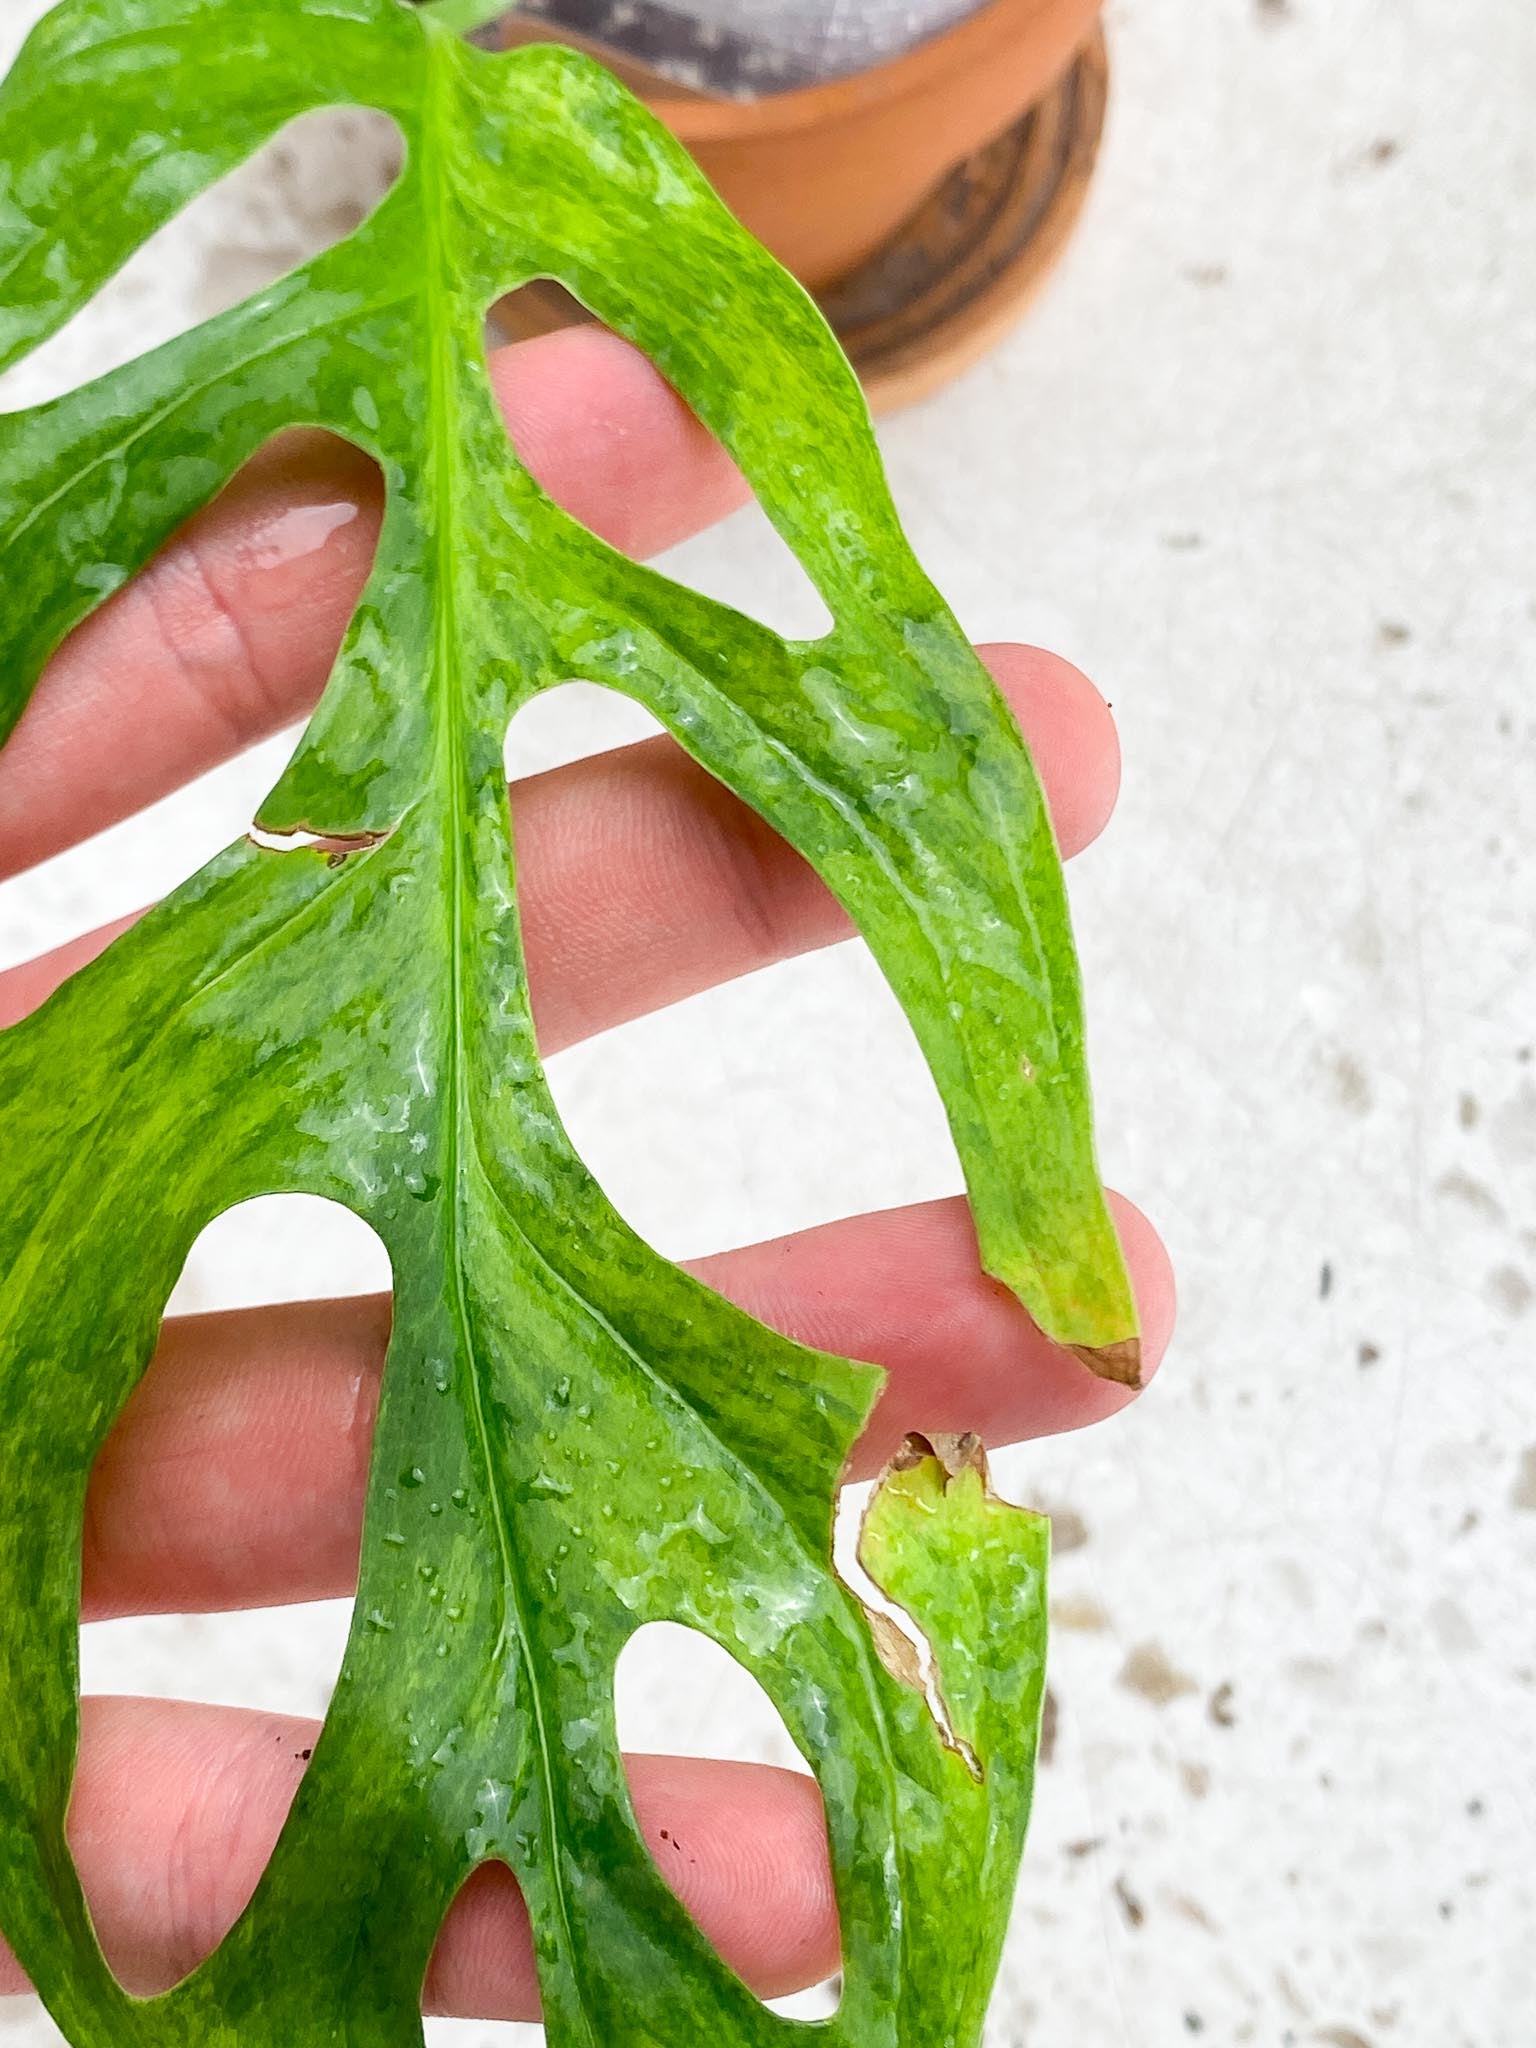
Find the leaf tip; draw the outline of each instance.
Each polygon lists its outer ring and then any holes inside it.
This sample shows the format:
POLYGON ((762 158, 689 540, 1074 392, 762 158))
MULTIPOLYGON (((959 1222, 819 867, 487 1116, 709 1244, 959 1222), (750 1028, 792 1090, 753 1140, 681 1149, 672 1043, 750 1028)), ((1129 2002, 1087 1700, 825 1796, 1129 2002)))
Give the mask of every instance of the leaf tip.
POLYGON ((1072 1344, 1066 1347, 1076 1358, 1098 1377, 1139 1391, 1145 1384, 1141 1338, 1134 1336, 1099 1346, 1072 1344))

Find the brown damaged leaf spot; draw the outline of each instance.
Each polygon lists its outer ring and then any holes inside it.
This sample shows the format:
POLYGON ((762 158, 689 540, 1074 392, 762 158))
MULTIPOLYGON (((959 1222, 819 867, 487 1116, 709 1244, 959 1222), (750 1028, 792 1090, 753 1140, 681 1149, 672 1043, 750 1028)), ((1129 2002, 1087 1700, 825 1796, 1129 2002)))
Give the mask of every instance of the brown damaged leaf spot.
POLYGON ((371 851, 388 840, 395 828, 344 834, 316 831, 305 825, 281 832, 270 831, 254 823, 248 830, 246 837, 251 844, 265 851, 284 853, 303 850, 317 851, 326 856, 328 866, 339 867, 354 854, 371 851))
MULTIPOLYGON (((986 1771, 973 1746, 958 1733, 938 1675, 938 1660, 932 1643, 909 1612, 893 1600, 906 1624, 859 1598, 880 1660, 892 1678, 925 1698, 944 1746, 962 1761, 977 1784, 985 1783, 986 1771)), ((910 1432, 881 1474, 862 1521, 867 1530, 871 1513, 892 1479, 934 1462, 944 1472, 944 1492, 965 1473, 976 1472, 988 1499, 997 1499, 990 1486, 988 1459, 983 1441, 975 1432, 910 1432)), ((886 1598, 892 1597, 871 1575, 870 1581, 886 1598)), ((861 1533, 860 1564, 864 1564, 864 1548, 861 1533)))
POLYGON ((371 852, 390 838, 395 828, 346 834, 316 832, 304 827, 281 833, 271 832, 254 824, 245 835, 249 843, 264 851, 286 854, 300 850, 320 853, 329 869, 342 869, 356 855, 371 852))
POLYGON ((890 1616, 865 1604, 864 1609, 880 1660, 888 1672, 899 1682, 915 1691, 924 1692, 926 1688, 920 1658, 915 1644, 897 1625, 890 1616))
POLYGON ((1098 1377, 1139 1391, 1144 1385, 1141 1339, 1136 1336, 1102 1346, 1072 1345, 1066 1346, 1076 1358, 1098 1377))
POLYGON ((911 1431, 889 1462, 880 1485, 893 1474, 911 1471, 930 1459, 937 1460, 946 1473, 946 1485, 965 1472, 974 1470, 978 1473, 987 1492, 991 1495, 988 1461, 984 1444, 975 1432, 956 1433, 936 1432, 931 1435, 911 1431))

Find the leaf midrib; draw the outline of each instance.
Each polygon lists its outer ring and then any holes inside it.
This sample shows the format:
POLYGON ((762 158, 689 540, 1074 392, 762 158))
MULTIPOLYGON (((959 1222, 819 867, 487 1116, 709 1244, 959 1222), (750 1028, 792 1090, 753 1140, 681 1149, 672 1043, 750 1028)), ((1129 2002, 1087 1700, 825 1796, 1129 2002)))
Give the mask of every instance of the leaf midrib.
MULTIPOLYGON (((438 591, 435 662, 446 698, 439 745, 446 748, 451 832, 451 1005, 448 1170, 454 1192, 450 1236, 456 1318, 467 1363, 472 1415, 489 1486, 504 1583, 519 1641, 537 1738, 545 1815, 546 1864, 569 1955, 574 1955, 574 1938, 559 1854, 554 1774, 539 1672, 529 1650, 528 1595, 511 1538, 510 1517, 495 1476, 492 1441, 465 1293, 461 1247, 467 1190, 465 1168, 472 1163, 504 1218, 565 1293, 639 1368, 644 1378, 681 1401, 683 1397, 620 1334, 587 1296, 551 1264, 509 1208, 485 1162, 467 1083, 464 917, 466 881, 459 824, 466 814, 464 694, 449 683, 456 644, 454 525, 443 519, 435 529, 438 591), (462 1141, 467 1134, 472 1160, 466 1160, 462 1141)), ((452 176, 437 147, 443 95, 458 46, 429 31, 428 91, 422 153, 423 213, 433 260, 425 266, 426 317, 433 344, 429 388, 430 463, 448 467, 449 503, 456 512, 467 500, 459 488, 461 441, 457 428, 455 362, 437 343, 449 331, 456 300, 444 271, 446 252, 439 232, 446 217, 446 187, 452 176)), ((893 1834, 897 1831, 899 1773, 876 1673, 873 1642, 854 1641, 862 1687, 878 1737, 893 1834)), ((739 1477, 782 1516, 785 1512, 761 1478, 706 1424, 705 1429, 739 1477)), ((795 1546, 814 1568, 826 1567, 787 1514, 784 1519, 795 1546)), ((572 1970, 584 2031, 593 2048, 598 2045, 578 1973, 572 1970)), ((899 1944, 906 1952, 907 1930, 898 1895, 899 1944)), ((505 1614, 496 1653, 506 1648, 505 1614)), ((885 849, 870 847, 871 856, 882 861, 885 849)))
POLYGON ((434 525, 435 573, 434 665, 440 697, 439 770, 446 793, 450 914, 447 1184, 452 1189, 448 1231, 454 1315, 466 1368, 471 1418, 483 1469, 502 1576, 503 1607, 491 1661, 499 1665, 507 1655, 509 1622, 515 1631, 536 1740, 544 1817, 543 1846, 546 1873, 563 1932, 568 1981, 575 1987, 584 2033, 592 2048, 598 2047, 575 1959, 575 1940, 558 1843, 557 1806, 546 1708, 537 1664, 529 1649, 528 1597, 512 1538, 510 1516, 499 1478, 465 1282, 465 1186, 463 1136, 475 1145, 466 1032, 465 869, 463 831, 470 815, 463 760, 468 733, 464 702, 454 658, 458 645, 456 541, 464 502, 458 401, 457 304, 446 247, 451 169, 444 163, 441 136, 451 132, 446 106, 457 62, 457 46, 443 33, 425 36, 425 101, 421 151, 424 223, 428 254, 423 274, 424 329, 429 349, 427 464, 438 485, 439 516, 434 525))

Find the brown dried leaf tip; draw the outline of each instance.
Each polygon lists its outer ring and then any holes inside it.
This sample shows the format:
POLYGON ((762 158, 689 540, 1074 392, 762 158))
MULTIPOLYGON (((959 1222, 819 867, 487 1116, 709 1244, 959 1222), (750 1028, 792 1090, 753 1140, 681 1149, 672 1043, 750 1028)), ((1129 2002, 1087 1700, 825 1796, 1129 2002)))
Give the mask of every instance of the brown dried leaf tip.
POLYGON ((1100 1378, 1138 1390, 1144 1385, 1140 1337, 1132 1337, 1103 1346, 1071 1345, 1067 1347, 1076 1358, 1100 1378))

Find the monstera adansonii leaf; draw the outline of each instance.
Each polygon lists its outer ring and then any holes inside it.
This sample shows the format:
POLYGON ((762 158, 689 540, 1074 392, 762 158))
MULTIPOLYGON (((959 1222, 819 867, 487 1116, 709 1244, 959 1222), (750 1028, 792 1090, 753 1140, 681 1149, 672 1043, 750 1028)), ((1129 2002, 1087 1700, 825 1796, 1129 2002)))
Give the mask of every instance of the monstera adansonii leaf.
POLYGON ((1064 1348, 1062 1368, 1136 1378, 1136 1319, 1093 1158, 1077 974, 1054 838, 1019 730, 900 534, 856 382, 811 302, 727 214, 675 142, 599 65, 548 45, 491 55, 461 40, 464 6, 417 11, 396 0, 67 0, 36 29, 0 92, 0 366, 57 331, 154 229, 303 110, 349 103, 393 116, 407 145, 399 184, 350 239, 223 317, 71 395, 0 422, 0 739, 58 644, 278 431, 300 423, 347 437, 381 465, 388 504, 377 561, 320 705, 257 824, 0 1043, 0 1926, 76 2048, 411 2048, 425 1970, 445 1909, 477 1864, 504 1860, 527 1895, 549 2040, 557 2048, 768 2048, 808 2030, 762 2005, 719 1959, 657 1871, 638 1832, 614 1732, 615 1659, 641 1624, 671 1619, 712 1637, 761 1680, 821 1784, 835 1874, 846 1972, 838 2014, 809 2030, 837 2048, 961 2048, 978 2040, 1021 1854, 1043 1685, 1045 1525, 993 1496, 974 1442, 912 1438, 873 1501, 862 1559, 896 1613, 874 1617, 834 1571, 830 1538, 839 1479, 880 1375, 769 1333, 649 1250, 615 1214, 562 1131, 536 1051, 522 957, 503 749, 510 718, 540 690, 579 677, 629 694, 813 864, 853 918, 903 1003, 940 1087, 967 1177, 983 1260, 1064 1348), (373 1459, 356 1619, 329 1717, 281 1839, 250 1905, 213 1957, 165 1997, 130 1999, 102 1960, 65 1836, 75 1746, 81 1525, 91 1463, 151 1356, 167 1296, 199 1231, 234 1203, 292 1190, 350 1205, 388 1247, 396 1304, 373 1459), (823 639, 794 644, 612 552, 544 497, 509 445, 482 353, 487 308, 533 277, 553 278, 648 355, 735 457, 836 621, 823 639))

